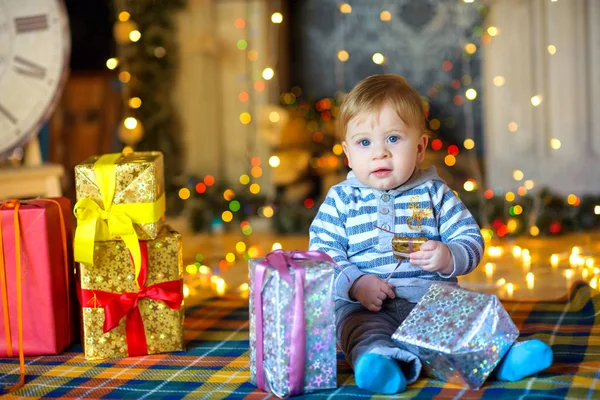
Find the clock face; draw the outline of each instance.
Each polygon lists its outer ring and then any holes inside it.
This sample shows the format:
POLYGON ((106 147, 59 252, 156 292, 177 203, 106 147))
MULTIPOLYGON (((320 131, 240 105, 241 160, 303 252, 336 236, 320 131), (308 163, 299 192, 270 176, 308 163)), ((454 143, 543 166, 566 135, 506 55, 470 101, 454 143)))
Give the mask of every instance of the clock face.
POLYGON ((7 153, 37 133, 40 127, 49 116, 53 109, 63 86, 66 75, 70 50, 70 39, 67 17, 61 0, 0 0, 0 155, 7 153))

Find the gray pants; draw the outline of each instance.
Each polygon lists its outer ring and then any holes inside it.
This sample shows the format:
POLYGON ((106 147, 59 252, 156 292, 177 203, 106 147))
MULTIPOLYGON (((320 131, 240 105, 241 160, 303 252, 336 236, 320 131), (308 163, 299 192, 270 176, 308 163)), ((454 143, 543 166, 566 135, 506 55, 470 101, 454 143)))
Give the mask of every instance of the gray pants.
POLYGON ((352 303, 342 300, 336 300, 336 318, 337 340, 344 353, 346 359, 353 367, 361 355, 367 353, 377 353, 398 360, 408 384, 417 380, 421 371, 421 363, 417 356, 397 347, 391 338, 392 335, 406 318, 416 304, 400 298, 393 299, 387 298, 383 303, 381 310, 377 312, 370 311, 360 304, 352 303))

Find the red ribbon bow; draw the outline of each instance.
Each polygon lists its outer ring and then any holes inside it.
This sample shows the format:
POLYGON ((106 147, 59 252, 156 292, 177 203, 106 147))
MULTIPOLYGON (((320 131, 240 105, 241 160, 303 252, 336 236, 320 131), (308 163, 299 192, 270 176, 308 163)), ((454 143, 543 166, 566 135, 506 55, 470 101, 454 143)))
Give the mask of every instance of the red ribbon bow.
POLYGON ((88 307, 89 302, 93 302, 93 308, 104 308, 105 314, 103 329, 104 334, 117 326, 122 318, 126 316, 126 333, 129 356, 147 355, 147 345, 143 321, 138 306, 139 300, 146 298, 161 301, 170 308, 176 310, 180 307, 183 299, 182 279, 164 282, 145 287, 147 272, 148 253, 146 241, 139 241, 142 259, 141 269, 138 281, 140 287, 139 292, 114 293, 96 290, 80 289, 80 300, 83 307, 88 307))

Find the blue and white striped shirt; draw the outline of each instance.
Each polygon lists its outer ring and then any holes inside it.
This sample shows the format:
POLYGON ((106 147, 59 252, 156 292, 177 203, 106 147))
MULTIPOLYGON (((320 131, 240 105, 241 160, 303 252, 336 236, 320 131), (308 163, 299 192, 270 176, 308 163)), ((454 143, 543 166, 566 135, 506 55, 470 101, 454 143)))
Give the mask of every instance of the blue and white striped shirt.
POLYGON ((484 242, 478 225, 462 202, 436 173, 435 167, 425 170, 417 169, 406 183, 396 189, 385 191, 376 190, 360 183, 350 171, 347 180, 332 187, 327 195, 310 227, 310 250, 319 250, 325 252, 335 260, 340 268, 336 271, 335 286, 335 298, 351 301, 348 292, 355 280, 364 274, 374 274, 385 280, 392 272, 390 283, 394 285, 396 296, 416 303, 434 282, 457 283, 456 276, 467 274, 476 268, 483 256, 484 242), (425 271, 406 260, 392 273, 399 260, 394 257, 391 243, 393 234, 377 229, 375 225, 406 237, 418 237, 444 242, 448 247, 454 259, 454 271, 449 275, 425 271))

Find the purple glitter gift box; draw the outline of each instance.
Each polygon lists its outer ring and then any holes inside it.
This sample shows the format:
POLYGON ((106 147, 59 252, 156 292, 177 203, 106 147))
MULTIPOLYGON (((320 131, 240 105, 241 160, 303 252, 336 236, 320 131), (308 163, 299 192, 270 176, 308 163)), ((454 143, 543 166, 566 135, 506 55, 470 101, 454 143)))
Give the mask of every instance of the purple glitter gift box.
POLYGON ((472 389, 479 389, 519 335, 519 332, 500 302, 495 295, 475 292, 452 285, 444 284, 433 284, 427 292, 392 336, 398 346, 418 356, 423 366, 423 373, 432 378, 467 386, 472 389))
POLYGON ((250 379, 252 383, 264 390, 280 397, 285 397, 318 390, 335 388, 337 384, 335 319, 333 297, 333 285, 335 262, 324 253, 316 251, 286 253, 279 249, 268 254, 264 259, 249 259, 249 271, 250 293, 249 299, 250 323, 250 379))

